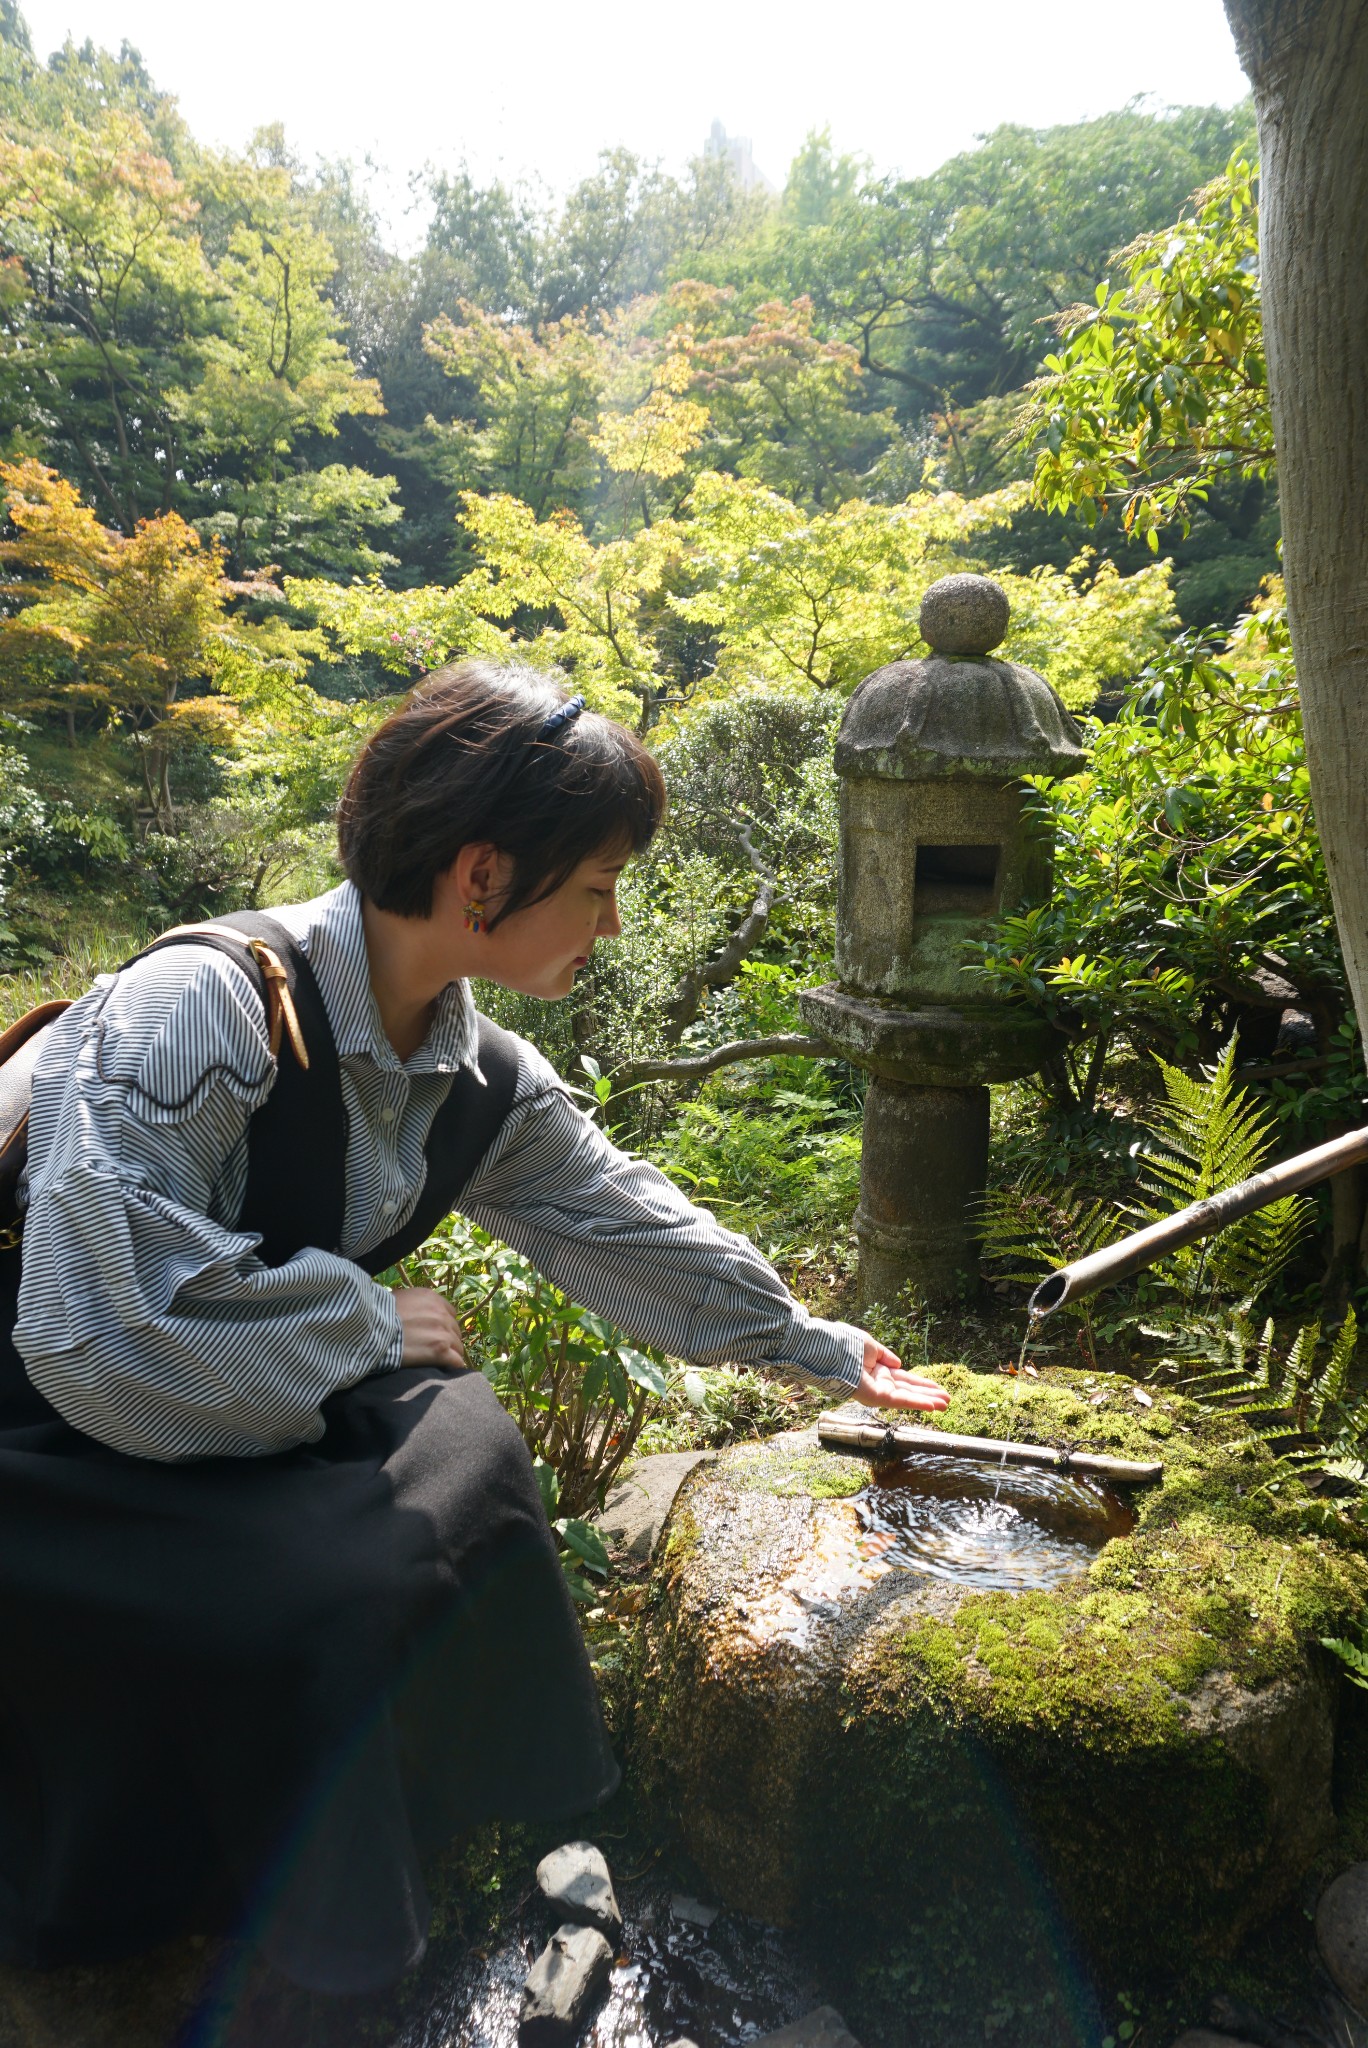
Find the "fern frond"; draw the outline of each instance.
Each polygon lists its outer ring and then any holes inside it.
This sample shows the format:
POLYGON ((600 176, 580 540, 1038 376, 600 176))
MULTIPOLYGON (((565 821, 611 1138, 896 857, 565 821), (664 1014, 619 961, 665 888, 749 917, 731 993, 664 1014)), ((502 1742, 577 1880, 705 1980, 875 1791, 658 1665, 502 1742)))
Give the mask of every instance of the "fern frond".
POLYGON ((1167 1098, 1148 1118, 1163 1150, 1144 1154, 1148 1176, 1164 1193, 1186 1203, 1199 1200, 1258 1171, 1271 1143, 1271 1115, 1236 1085, 1233 1070, 1239 1035, 1234 1033, 1212 1068, 1204 1069, 1205 1080, 1197 1080, 1160 1059, 1159 1063, 1167 1098))
MULTIPOLYGON (((1247 1313, 1239 1312, 1227 1318, 1181 1319, 1179 1340, 1172 1348, 1169 1362, 1187 1370, 1189 1387, 1202 1406, 1245 1425, 1242 1447, 1260 1446, 1273 1462, 1267 1485, 1287 1477, 1306 1479, 1329 1472, 1362 1490, 1368 1473, 1368 1395, 1349 1393, 1348 1381, 1357 1341, 1356 1321, 1351 1312, 1323 1357, 1320 1324, 1299 1327, 1284 1355, 1278 1355, 1271 1318, 1257 1335, 1247 1313)), ((1355 1513, 1368 1505, 1367 1495, 1355 1505, 1355 1513)))
POLYGON ((1350 1368, 1354 1357, 1357 1341, 1357 1326, 1356 1317, 1351 1307, 1334 1341, 1324 1378, 1324 1391, 1327 1404, 1342 1402, 1350 1368))
POLYGON ((1097 1200, 1082 1201, 1046 1174, 1035 1174, 1010 1187, 991 1190, 980 1205, 978 1229, 985 1254, 993 1260, 1012 1260, 1015 1269, 1004 1272, 1002 1277, 1021 1284, 1034 1284, 1048 1273, 1117 1240, 1127 1229, 1127 1218, 1117 1205, 1097 1200))
MULTIPOLYGON (((1239 1036, 1234 1033, 1201 1081, 1159 1060, 1167 1098, 1148 1118, 1156 1143, 1142 1153, 1142 1185, 1151 1199, 1137 1204, 1137 1215, 1150 1222, 1245 1180, 1265 1167, 1272 1142, 1272 1116, 1236 1085, 1234 1065, 1239 1036)), ((1192 1304, 1202 1297, 1250 1296, 1265 1292, 1290 1261, 1312 1220, 1314 1206, 1307 1197, 1293 1194, 1241 1219, 1211 1239, 1176 1253, 1164 1268, 1182 1299, 1192 1304)))
POLYGON ((1359 1645, 1342 1638, 1322 1638, 1319 1642, 1341 1662, 1351 1683, 1368 1690, 1368 1651, 1359 1645))

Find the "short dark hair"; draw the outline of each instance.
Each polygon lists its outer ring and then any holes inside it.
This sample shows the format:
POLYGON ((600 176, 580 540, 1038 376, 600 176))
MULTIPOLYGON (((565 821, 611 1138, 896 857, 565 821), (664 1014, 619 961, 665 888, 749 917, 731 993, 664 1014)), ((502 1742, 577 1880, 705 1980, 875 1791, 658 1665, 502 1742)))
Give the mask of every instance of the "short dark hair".
POLYGON ((568 697, 561 676, 519 663, 469 659, 449 664, 424 676, 403 705, 370 736, 353 766, 339 809, 339 852, 347 876, 378 908, 406 917, 431 916, 434 882, 468 842, 491 842, 514 861, 514 879, 490 925, 555 892, 581 861, 602 850, 640 853, 649 843, 664 813, 665 789, 658 764, 638 738, 608 717, 586 710, 543 737, 546 720, 568 697))

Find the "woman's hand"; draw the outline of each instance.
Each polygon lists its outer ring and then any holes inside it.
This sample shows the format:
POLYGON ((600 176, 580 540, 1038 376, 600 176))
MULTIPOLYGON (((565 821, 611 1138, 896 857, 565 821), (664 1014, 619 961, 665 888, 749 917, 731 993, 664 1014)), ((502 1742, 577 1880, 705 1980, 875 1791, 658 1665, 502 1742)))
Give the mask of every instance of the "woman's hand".
POLYGON ((860 1381, 853 1391, 853 1399, 866 1406, 939 1412, 947 1406, 950 1395, 934 1380, 903 1370, 898 1356, 867 1335, 860 1381))
POLYGON ((443 1296, 430 1288, 393 1289, 393 1297, 403 1332, 403 1348, 400 1362, 404 1365, 432 1364, 450 1368, 464 1368, 465 1362, 462 1334, 455 1312, 443 1296))

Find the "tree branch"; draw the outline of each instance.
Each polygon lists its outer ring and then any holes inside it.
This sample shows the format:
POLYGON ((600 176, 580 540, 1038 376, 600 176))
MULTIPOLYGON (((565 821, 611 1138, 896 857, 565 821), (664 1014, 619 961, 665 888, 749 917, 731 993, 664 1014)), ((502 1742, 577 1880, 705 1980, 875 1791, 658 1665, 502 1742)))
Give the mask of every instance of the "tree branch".
POLYGON ((777 883, 766 869, 750 838, 750 824, 741 827, 740 842, 753 868, 762 878, 750 910, 731 937, 703 967, 689 970, 682 978, 665 1012, 667 1042, 677 1043, 683 1032, 697 1017, 705 989, 729 986, 744 960, 763 937, 777 892, 777 883))
POLYGON ((723 1067, 743 1060, 779 1056, 837 1057, 828 1041, 799 1034, 785 1033, 759 1039, 727 1042, 704 1055, 671 1061, 645 1061, 632 1063, 614 1070, 612 1076, 615 1092, 650 1081, 681 1081, 702 1078, 723 1067))

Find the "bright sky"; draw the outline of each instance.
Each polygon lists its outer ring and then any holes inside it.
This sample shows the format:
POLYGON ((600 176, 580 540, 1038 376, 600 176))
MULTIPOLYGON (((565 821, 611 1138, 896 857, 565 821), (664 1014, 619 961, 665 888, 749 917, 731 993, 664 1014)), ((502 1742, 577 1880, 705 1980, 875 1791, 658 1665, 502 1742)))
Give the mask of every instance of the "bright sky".
POLYGON ((419 223, 401 221, 409 173, 469 161, 477 176, 537 177, 559 192, 592 168, 598 150, 618 143, 676 169, 699 150, 713 120, 752 140, 756 163, 777 186, 807 131, 829 125, 837 148, 867 156, 878 170, 924 173, 1004 120, 1040 127, 1103 113, 1142 93, 1170 103, 1233 103, 1245 90, 1220 0, 968 0, 866 0, 857 8, 821 0, 697 0, 669 8, 657 0, 393 0, 385 7, 368 0, 236 0, 212 6, 177 0, 20 0, 40 55, 72 36, 138 47, 160 87, 177 95, 193 130, 207 142, 242 147, 256 127, 279 119, 301 154, 372 158, 383 174, 376 188, 397 235, 411 243, 419 223))

